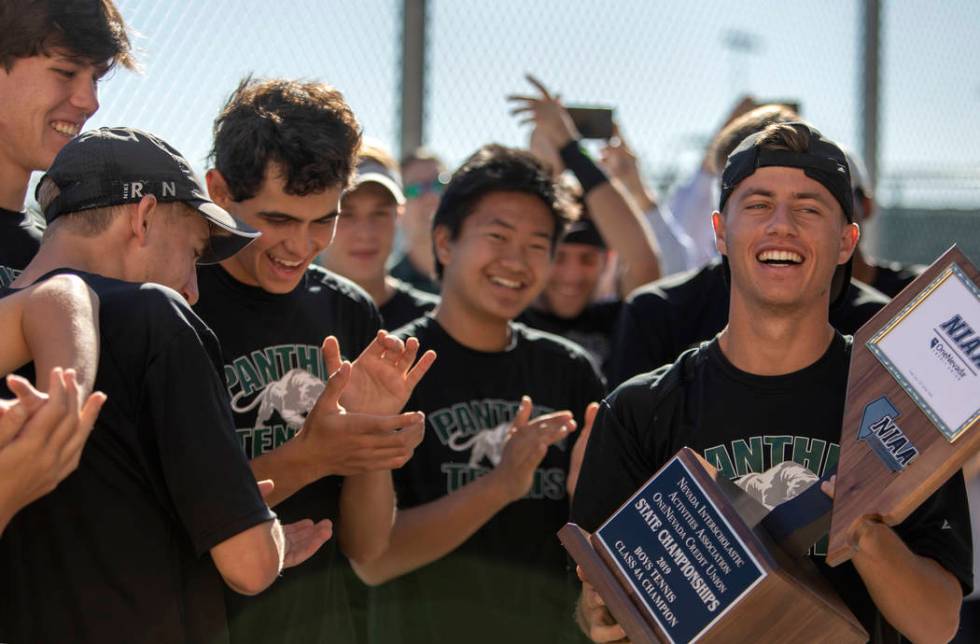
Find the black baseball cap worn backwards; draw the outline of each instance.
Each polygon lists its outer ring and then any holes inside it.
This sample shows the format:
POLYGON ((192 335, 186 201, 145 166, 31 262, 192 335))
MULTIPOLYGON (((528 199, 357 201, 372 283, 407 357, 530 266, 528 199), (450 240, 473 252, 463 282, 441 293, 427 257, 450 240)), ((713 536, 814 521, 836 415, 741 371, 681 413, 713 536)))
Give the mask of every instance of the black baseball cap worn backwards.
POLYGON ((213 264, 229 258, 262 234, 239 221, 210 200, 187 160, 174 148, 158 137, 136 129, 116 127, 93 130, 81 134, 63 147, 38 186, 51 179, 60 192, 45 209, 44 216, 49 224, 62 215, 98 208, 139 202, 144 196, 154 195, 159 202, 183 202, 193 208, 212 225, 209 246, 198 260, 198 264, 213 264))
MULTIPOLYGON (((799 168, 810 178, 822 184, 840 205, 848 223, 853 223, 853 199, 849 166, 845 151, 834 142, 824 138, 817 129, 801 121, 783 124, 805 133, 809 141, 807 150, 803 152, 767 149, 757 144, 758 139, 763 136, 765 130, 748 135, 729 156, 722 174, 719 211, 723 211, 728 199, 741 181, 754 174, 758 168, 775 166, 799 168)), ((844 299, 850 281, 852 260, 839 266, 833 277, 830 302, 832 308, 838 306, 844 299)), ((724 258, 726 277, 729 271, 726 257, 724 258)))

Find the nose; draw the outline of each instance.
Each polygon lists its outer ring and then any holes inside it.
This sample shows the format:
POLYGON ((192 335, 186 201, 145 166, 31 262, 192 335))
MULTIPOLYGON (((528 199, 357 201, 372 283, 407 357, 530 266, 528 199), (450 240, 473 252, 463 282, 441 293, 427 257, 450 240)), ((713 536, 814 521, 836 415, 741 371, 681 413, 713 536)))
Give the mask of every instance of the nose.
POLYGON ((190 274, 187 280, 180 290, 181 295, 185 298, 189 305, 193 306, 197 303, 199 296, 196 267, 192 267, 190 274))
POLYGON ((795 225, 790 204, 786 203, 780 203, 773 208, 772 213, 767 223, 766 230, 767 234, 780 235, 790 235, 795 233, 795 225))
POLYGON ((73 106, 83 111, 89 117, 97 111, 100 105, 98 98, 98 85, 96 81, 87 74, 77 74, 77 81, 72 94, 71 101, 73 106))

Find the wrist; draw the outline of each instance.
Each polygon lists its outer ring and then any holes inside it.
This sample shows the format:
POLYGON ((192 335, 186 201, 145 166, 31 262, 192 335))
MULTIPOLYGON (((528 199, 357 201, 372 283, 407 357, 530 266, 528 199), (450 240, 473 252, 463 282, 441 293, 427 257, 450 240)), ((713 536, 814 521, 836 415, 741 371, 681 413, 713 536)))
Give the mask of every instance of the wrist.
POLYGON ((582 186, 583 196, 599 186, 609 182, 608 176, 585 152, 581 147, 579 141, 571 139, 559 149, 559 154, 566 168, 571 171, 582 186))
POLYGON ((504 468, 497 467, 473 483, 481 483, 487 486, 487 493, 492 506, 501 509, 518 499, 523 495, 515 495, 512 482, 512 478, 504 468))

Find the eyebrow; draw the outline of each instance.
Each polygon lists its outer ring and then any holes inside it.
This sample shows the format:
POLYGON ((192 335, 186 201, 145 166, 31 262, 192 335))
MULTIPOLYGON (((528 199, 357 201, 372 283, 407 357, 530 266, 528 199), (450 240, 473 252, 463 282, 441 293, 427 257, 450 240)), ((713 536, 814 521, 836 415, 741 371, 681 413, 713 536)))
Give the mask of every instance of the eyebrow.
POLYGON ((817 192, 801 192, 799 193, 793 193, 793 198, 798 199, 809 199, 817 201, 823 204, 827 204, 828 203, 824 196, 817 192))
MULTIPOLYGON (((284 218, 293 221, 301 221, 301 219, 291 214, 279 211, 260 211, 257 215, 265 217, 273 217, 284 218)), ((317 220, 330 219, 338 216, 339 210, 336 209, 316 219, 317 220)))
MULTIPOLYGON (((498 218, 494 218, 485 225, 489 226, 493 226, 495 225, 503 227, 509 230, 516 230, 516 226, 498 218)), ((532 232, 532 236, 541 237, 545 239, 551 240, 551 234, 540 230, 532 232)))

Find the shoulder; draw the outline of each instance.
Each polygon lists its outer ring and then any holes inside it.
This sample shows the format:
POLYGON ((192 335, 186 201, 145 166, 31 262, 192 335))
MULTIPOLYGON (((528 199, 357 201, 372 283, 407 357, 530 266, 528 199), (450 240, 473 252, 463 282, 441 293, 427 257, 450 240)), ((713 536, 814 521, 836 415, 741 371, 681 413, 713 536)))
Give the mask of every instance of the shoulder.
POLYGON ((434 321, 430 315, 424 315, 392 331, 391 334, 403 340, 414 337, 420 340, 420 343, 424 343, 424 341, 431 332, 434 321))
POLYGON ((688 386, 696 380, 698 370, 702 368, 708 357, 708 342, 682 353, 673 363, 661 366, 649 372, 639 374, 622 383, 608 396, 609 405, 615 409, 621 409, 641 407, 649 411, 651 415, 662 405, 682 397, 688 386))
POLYGON ((652 308, 663 307, 680 307, 690 300, 703 297, 713 289, 722 289, 727 292, 723 269, 719 262, 712 262, 700 268, 670 276, 636 289, 627 300, 627 305, 652 308))
POLYGON ((419 306, 424 306, 433 307, 438 304, 440 299, 438 295, 419 290, 409 284, 398 279, 394 279, 394 287, 396 291, 395 297, 402 297, 419 306))
POLYGON ((561 336, 538 329, 532 328, 521 322, 513 322, 511 326, 518 342, 528 351, 543 357, 550 357, 556 359, 565 359, 577 362, 583 361, 587 364, 592 364, 587 352, 579 345, 561 336))
POLYGON ((319 298, 327 298, 342 304, 346 303, 358 308, 368 311, 377 311, 373 301, 363 289, 352 281, 317 265, 311 265, 307 270, 306 277, 302 287, 307 296, 319 298))

